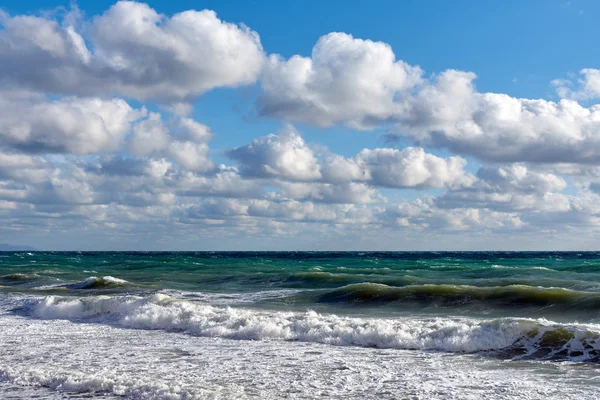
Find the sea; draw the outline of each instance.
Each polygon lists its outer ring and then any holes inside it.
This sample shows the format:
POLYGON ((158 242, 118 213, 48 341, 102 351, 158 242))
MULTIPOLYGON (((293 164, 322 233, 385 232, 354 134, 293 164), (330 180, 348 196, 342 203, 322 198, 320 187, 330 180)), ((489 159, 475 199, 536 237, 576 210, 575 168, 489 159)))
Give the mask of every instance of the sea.
POLYGON ((493 399, 597 399, 600 395, 600 252, 1 252, 0 257, 0 399, 493 399))

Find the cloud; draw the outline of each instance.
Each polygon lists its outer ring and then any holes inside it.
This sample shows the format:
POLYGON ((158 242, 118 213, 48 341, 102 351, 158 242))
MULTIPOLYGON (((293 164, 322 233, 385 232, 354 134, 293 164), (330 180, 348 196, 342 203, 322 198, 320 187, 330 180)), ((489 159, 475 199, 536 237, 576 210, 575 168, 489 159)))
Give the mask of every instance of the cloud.
POLYGON ((475 74, 456 71, 446 71, 417 94, 412 101, 411 111, 397 127, 399 133, 421 144, 446 148, 456 153, 472 155, 484 161, 504 162, 559 163, 575 163, 594 164, 600 162, 600 137, 597 133, 600 128, 600 106, 584 107, 572 100, 562 100, 558 102, 514 98, 504 94, 478 93, 473 84, 475 74))
POLYGON ((0 153, 0 181, 6 181, 6 180, 26 183, 41 183, 49 178, 47 171, 48 162, 41 157, 15 153, 0 153))
POLYGON ((130 151, 134 154, 139 155, 146 155, 163 151, 169 146, 169 133, 168 128, 162 122, 160 114, 156 113, 150 113, 149 117, 135 125, 133 129, 133 134, 129 142, 130 151))
POLYGON ((498 192, 515 192, 543 194, 548 192, 561 191, 566 188, 567 184, 562 178, 552 173, 529 170, 525 165, 514 164, 500 167, 481 167, 477 174, 478 178, 483 182, 487 189, 498 192))
POLYGON ((356 206, 348 205, 331 205, 317 204, 310 202, 290 200, 284 201, 254 200, 249 203, 247 211, 249 217, 266 218, 278 221, 299 221, 307 223, 354 223, 359 222, 356 218, 354 211, 356 206))
POLYGON ((595 99, 600 97, 600 69, 587 68, 580 71, 580 78, 575 81, 574 78, 570 79, 557 79, 552 81, 553 86, 555 86, 558 95, 562 98, 566 98, 576 100, 586 100, 595 99))
POLYGON ((64 98, 56 100, 25 99, 17 100, 10 97, 6 98, 0 92, 0 138, 3 146, 33 153, 64 153, 85 154, 118 150, 132 123, 145 115, 145 109, 135 110, 128 103, 121 99, 104 100, 97 98, 64 98))
POLYGON ((582 69, 581 89, 567 91, 563 85, 566 81, 554 82, 568 99, 555 102, 546 100, 517 98, 502 93, 482 93, 477 91, 474 84, 476 76, 473 72, 448 70, 425 80, 420 68, 412 66, 396 58, 390 46, 384 43, 358 39, 344 33, 331 33, 320 38, 313 50, 311 57, 294 56, 286 60, 274 55, 270 56, 261 80, 262 91, 257 106, 261 114, 292 122, 299 122, 325 127, 340 125, 358 129, 368 129, 394 124, 397 134, 407 138, 417 145, 445 148, 458 154, 475 156, 483 161, 501 162, 563 163, 600 164, 600 138, 600 106, 584 107, 572 99, 597 97, 600 92, 600 71, 593 69, 582 69))
POLYGON ((167 157, 189 171, 205 172, 214 169, 214 163, 208 157, 209 148, 207 142, 212 136, 209 128, 189 118, 182 118, 170 125, 163 122, 160 113, 151 113, 146 117, 146 109, 134 109, 122 99, 103 100, 98 98, 75 98, 71 97, 52 100, 36 97, 14 98, 14 95, 3 96, 0 92, 0 146, 20 152, 39 154, 75 154, 79 155, 105 153, 120 151, 126 142, 131 155, 138 156, 167 157))
POLYGON ((473 179, 464 172, 466 161, 460 157, 441 158, 427 153, 421 148, 409 147, 401 150, 388 148, 364 149, 351 159, 344 159, 334 154, 327 159, 323 172, 325 178, 334 181, 340 181, 363 180, 374 186, 394 188, 436 188, 459 185, 470 185, 473 179))
POLYGON ((346 182, 341 184, 319 183, 306 183, 277 182, 273 183, 280 188, 283 197, 296 200, 309 201, 320 203, 358 204, 375 203, 386 200, 373 188, 363 183, 346 182))
POLYGON ((202 142, 208 142, 213 136, 211 132, 209 127, 194 120, 190 118, 179 118, 179 127, 185 130, 187 139, 191 141, 202 142))
POLYGON ((29 195, 28 201, 37 205, 58 204, 62 205, 89 204, 94 204, 96 200, 96 195, 91 185, 85 181, 67 178, 59 175, 54 175, 44 185, 40 186, 34 187, 29 195))
POLYGON ((312 151, 306 144, 300 135, 293 128, 288 127, 277 135, 273 134, 255 139, 250 144, 233 149, 227 152, 228 157, 239 162, 241 166, 241 173, 246 176, 260 178, 280 178, 298 181, 312 181, 320 179, 321 175, 319 163, 312 151))
POLYGON ((139 176, 144 175, 144 172, 147 166, 147 160, 120 156, 114 156, 104 156, 92 162, 85 164, 84 167, 87 172, 111 176, 139 176))
POLYGON ((510 212, 528 210, 536 211, 542 209, 547 211, 564 208, 564 202, 568 200, 567 196, 558 193, 565 189, 567 185, 562 178, 550 172, 534 171, 521 164, 515 164, 497 167, 481 167, 477 173, 477 180, 469 187, 456 188, 447 192, 435 200, 436 205, 441 208, 463 208, 486 209, 510 212))
POLYGON ((278 118, 291 122, 305 122, 324 127, 340 124, 359 129, 367 129, 384 122, 396 119, 397 115, 402 113, 404 106, 401 99, 420 82, 422 73, 419 67, 414 67, 396 59, 391 47, 385 43, 353 38, 351 35, 336 32, 321 37, 313 49, 311 57, 293 56, 288 61, 277 55, 271 55, 266 65, 261 81, 263 92, 259 100, 258 106, 260 114, 278 118))
POLYGON ((37 91, 83 96, 114 95, 143 100, 153 99, 175 103, 195 97, 217 87, 235 87, 254 83, 261 72, 265 58, 258 34, 246 27, 222 21, 210 10, 197 11, 191 10, 177 13, 170 17, 158 13, 147 4, 129 1, 119 1, 104 13, 87 21, 78 21, 76 11, 61 22, 51 18, 22 15, 3 17, 0 23, 4 29, 0 30, 0 73, 5 84, 30 88, 37 91), (85 38, 76 28, 78 24, 87 26, 85 38))
POLYGON ((499 212, 474 208, 443 209, 436 206, 435 199, 431 198, 425 198, 409 202, 405 202, 386 207, 377 217, 383 225, 395 228, 404 229, 408 228, 426 230, 435 232, 439 230, 444 231, 490 230, 508 231, 520 229, 524 224, 516 213, 499 212))
POLYGON ((169 144, 168 154, 181 165, 181 166, 190 171, 198 171, 203 172, 212 170, 214 167, 214 163, 208 157, 209 146, 205 143, 196 143, 188 141, 175 141, 169 144))
MULTIPOLYGON (((334 153, 327 154, 324 161, 320 161, 312 150, 305 142, 297 131, 289 127, 277 135, 273 134, 255 139, 250 144, 236 148, 228 152, 228 156, 239 163, 242 175, 253 178, 274 178, 295 182, 316 182, 337 184, 356 182, 376 187, 405 188, 424 188, 468 185, 474 180, 463 170, 467 162, 460 157, 441 158, 427 153, 421 148, 406 148, 402 150, 388 148, 364 149, 353 158, 346 158, 334 153)), ((346 191, 353 186, 345 185, 346 191)), ((296 187, 309 187, 297 185, 296 187)))
POLYGON ((204 172, 214 169, 214 163, 208 157, 209 146, 206 142, 210 140, 212 136, 208 127, 189 118, 180 118, 177 126, 185 132, 174 132, 163 122, 160 114, 151 112, 148 118, 136 124, 133 129, 133 133, 129 140, 129 148, 131 153, 139 156, 150 155, 157 157, 167 157, 172 159, 189 171, 204 172))
POLYGON ((565 186, 565 181, 552 173, 522 165, 484 166, 477 173, 469 186, 449 187, 448 191, 435 197, 427 195, 413 201, 384 199, 375 187, 363 181, 330 183, 322 181, 308 182, 285 181, 278 178, 243 178, 235 167, 220 166, 212 171, 200 173, 187 170, 174 161, 163 158, 126 156, 117 154, 79 157, 30 155, 11 152, 0 154, 0 214, 9 225, 33 232, 37 229, 79 229, 83 227, 97 233, 110 228, 123 238, 160 226, 166 233, 179 235, 189 231, 181 226, 194 226, 194 231, 215 234, 215 226, 231 229, 228 234, 271 237, 301 234, 312 238, 326 230, 333 237, 343 238, 353 232, 360 236, 396 235, 407 228, 418 237, 446 235, 450 233, 464 235, 477 232, 481 235, 534 233, 538 230, 564 232, 574 229, 593 230, 598 220, 600 197, 592 190, 582 189, 578 196, 561 193, 565 186))
POLYGON ((214 196, 218 197, 241 198, 263 198, 265 194, 263 183, 255 181, 243 179, 238 172, 237 169, 220 165, 212 174, 206 175, 199 175, 192 172, 184 172, 177 175, 168 183, 180 196, 193 197, 209 197, 214 196))

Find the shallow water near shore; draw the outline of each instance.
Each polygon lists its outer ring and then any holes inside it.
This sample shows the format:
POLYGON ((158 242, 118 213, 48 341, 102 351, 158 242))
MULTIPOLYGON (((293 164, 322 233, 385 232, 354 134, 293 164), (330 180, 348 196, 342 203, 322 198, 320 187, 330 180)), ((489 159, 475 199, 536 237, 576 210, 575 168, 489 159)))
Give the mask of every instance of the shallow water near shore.
POLYGON ((142 253, 0 252, 0 394, 2 398, 92 398, 249 398, 474 398, 595 398, 600 388, 596 378, 600 370, 600 253, 438 252, 369 253, 293 252, 265 253, 256 252, 142 253))

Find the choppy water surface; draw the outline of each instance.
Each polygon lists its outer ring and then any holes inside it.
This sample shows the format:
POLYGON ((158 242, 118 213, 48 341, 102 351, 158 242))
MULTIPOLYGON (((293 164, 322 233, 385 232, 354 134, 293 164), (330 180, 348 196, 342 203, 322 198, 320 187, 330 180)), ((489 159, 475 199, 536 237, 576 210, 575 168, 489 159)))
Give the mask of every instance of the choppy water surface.
POLYGON ((263 253, 111 253, 13 252, 0 254, 0 394, 1 398, 119 396, 134 398, 313 398, 319 396, 361 398, 482 398, 593 398, 600 389, 597 379, 600 362, 600 253, 440 252, 365 253, 295 252, 263 253))

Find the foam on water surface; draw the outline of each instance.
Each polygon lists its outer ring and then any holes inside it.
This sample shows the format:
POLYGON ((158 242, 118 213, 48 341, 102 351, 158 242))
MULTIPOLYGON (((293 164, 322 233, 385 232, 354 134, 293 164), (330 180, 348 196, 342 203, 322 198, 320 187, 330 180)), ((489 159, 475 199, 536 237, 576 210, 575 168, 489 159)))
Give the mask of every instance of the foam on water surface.
MULTIPOLYGON (((0 378, 4 383, 0 390, 7 385, 22 388, 45 388, 50 393, 64 393, 77 398, 92 396, 121 396, 132 399, 275 399, 285 398, 310 399, 321 397, 340 399, 381 399, 404 398, 427 399, 478 399, 483 398, 506 399, 594 399, 597 392, 596 371, 583 364, 512 362, 466 355, 355 347, 342 347, 311 343, 272 340, 260 341, 243 341, 209 337, 195 337, 178 333, 125 329, 95 324, 80 324, 62 320, 38 320, 3 314, 0 318, 0 378)), ((46 399, 56 398, 49 394, 46 399)))

